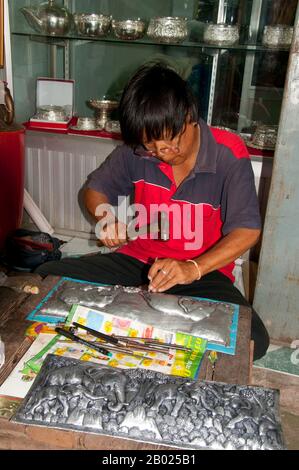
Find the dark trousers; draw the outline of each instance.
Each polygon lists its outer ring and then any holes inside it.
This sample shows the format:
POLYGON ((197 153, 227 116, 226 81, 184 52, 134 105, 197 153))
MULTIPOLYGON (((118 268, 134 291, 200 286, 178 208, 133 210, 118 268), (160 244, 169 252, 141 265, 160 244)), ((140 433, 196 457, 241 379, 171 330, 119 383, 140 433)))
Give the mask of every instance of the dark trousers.
MULTIPOLYGON (((139 286, 143 284, 148 284, 148 280, 147 276, 150 266, 141 262, 134 258, 118 253, 110 253, 108 254, 99 254, 77 258, 66 258, 59 261, 54 261, 43 264, 37 268, 36 272, 42 276, 51 275, 56 275, 69 277, 77 279, 114 285, 133 286, 139 286)), ((222 301, 234 303, 252 308, 240 292, 233 284, 231 280, 217 270, 204 276, 200 280, 187 285, 177 285, 166 291, 166 293, 172 294, 202 297, 222 301)), ((265 327, 262 321, 253 308, 252 311, 252 318, 251 337, 254 341, 254 360, 264 356, 269 345, 269 336, 265 327)))

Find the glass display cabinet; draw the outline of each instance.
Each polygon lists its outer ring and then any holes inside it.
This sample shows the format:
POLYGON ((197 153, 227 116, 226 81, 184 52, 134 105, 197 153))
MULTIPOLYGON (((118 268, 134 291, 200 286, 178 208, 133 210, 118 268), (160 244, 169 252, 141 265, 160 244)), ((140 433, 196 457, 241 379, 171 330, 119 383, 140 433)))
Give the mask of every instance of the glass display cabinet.
POLYGON ((65 6, 70 13, 70 24, 64 29, 48 30, 38 24, 38 10, 29 7, 40 7, 42 2, 38 0, 10 0, 9 4, 14 88, 17 116, 19 120, 26 120, 34 111, 35 80, 38 76, 75 79, 75 110, 78 115, 91 115, 94 111, 87 106, 88 99, 106 97, 118 99, 127 80, 137 67, 148 61, 163 60, 173 66, 191 85, 199 100, 203 117, 211 124, 230 128, 238 131, 248 132, 258 123, 278 125, 280 110, 288 59, 292 28, 296 19, 297 0, 197 0, 119 0, 71 0, 48 2, 53 5, 65 6), (76 18, 78 13, 111 15, 114 20, 143 18, 146 23, 144 36, 134 40, 119 39, 113 29, 98 35, 92 28, 78 29, 76 18), (155 17, 187 17, 187 33, 181 42, 161 42, 159 37, 149 38, 146 33, 148 22, 155 17), (278 28, 280 24, 288 28, 289 36, 287 42, 278 28), (31 18, 20 11, 24 7, 35 13, 31 18), (267 41, 265 27, 271 27, 267 41), (237 31, 237 36, 232 38, 232 31, 237 31))
MULTIPOLYGON (((45 14, 45 5, 42 0, 5 0, 9 7, 10 40, 12 64, 12 81, 17 118, 19 122, 27 121, 35 112, 36 78, 41 77, 74 80, 74 111, 77 116, 93 117, 94 111, 88 104, 89 99, 107 99, 118 101, 124 86, 131 74, 143 63, 160 60, 175 68, 190 84, 198 99, 202 115, 209 124, 230 129, 242 135, 247 142, 251 154, 262 210, 264 215, 271 173, 272 158, 279 121, 293 28, 299 17, 298 0, 138 0, 48 0, 46 8, 55 8, 54 22, 45 14), (105 16, 116 21, 141 18, 146 24, 137 34, 115 28, 105 29, 105 16), (182 18, 166 27, 152 20, 157 17, 182 18), (260 184, 262 166, 265 183, 260 184), (152 34, 146 34, 151 23, 152 34), (62 13, 62 8, 66 8, 68 13, 62 13), (261 159, 261 155, 271 155, 261 159)), ((90 222, 83 218, 82 211, 77 202, 77 195, 86 177, 119 142, 109 139, 95 139, 76 136, 28 132, 26 140, 26 188, 57 232, 71 234, 90 233, 90 222)), ((117 109, 114 115, 117 120, 117 109)))

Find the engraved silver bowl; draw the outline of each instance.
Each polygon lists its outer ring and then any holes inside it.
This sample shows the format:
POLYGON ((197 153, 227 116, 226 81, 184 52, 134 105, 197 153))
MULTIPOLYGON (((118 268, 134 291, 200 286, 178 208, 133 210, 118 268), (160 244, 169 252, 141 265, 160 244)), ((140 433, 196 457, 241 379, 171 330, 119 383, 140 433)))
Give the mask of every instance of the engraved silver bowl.
POLYGON ((118 39, 125 40, 136 40, 141 38, 144 36, 146 29, 146 22, 139 18, 138 19, 116 20, 112 20, 112 29, 114 34, 118 39))
POLYGON ((293 27, 285 25, 276 25, 272 26, 268 25, 264 27, 262 40, 262 44, 266 47, 276 48, 277 47, 289 47, 291 44, 294 30, 293 27))
POLYGON ((213 23, 208 23, 205 28, 203 38, 205 43, 213 45, 213 44, 227 46, 235 44, 239 41, 239 31, 237 25, 233 25, 222 23, 215 24, 213 23))
POLYGON ((79 13, 75 13, 73 16, 74 20, 75 28, 78 34, 86 36, 98 37, 102 37, 106 36, 109 32, 111 28, 112 16, 105 15, 101 14, 91 13, 93 14, 79 13))
POLYGON ((253 135, 252 140, 249 145, 256 148, 261 149, 271 150, 275 149, 276 143, 277 138, 278 126, 274 125, 261 125, 256 128, 256 129, 253 135))
POLYGON ((90 99, 89 102, 90 106, 98 110, 112 111, 118 107, 119 103, 118 101, 101 99, 90 99))
POLYGON ((76 127, 81 130, 93 130, 97 129, 96 120, 95 118, 87 117, 79 117, 77 121, 77 123, 76 127))
POLYGON ((157 17, 151 19, 147 30, 147 36, 161 43, 179 43, 184 41, 188 36, 188 22, 187 18, 181 17, 157 17))

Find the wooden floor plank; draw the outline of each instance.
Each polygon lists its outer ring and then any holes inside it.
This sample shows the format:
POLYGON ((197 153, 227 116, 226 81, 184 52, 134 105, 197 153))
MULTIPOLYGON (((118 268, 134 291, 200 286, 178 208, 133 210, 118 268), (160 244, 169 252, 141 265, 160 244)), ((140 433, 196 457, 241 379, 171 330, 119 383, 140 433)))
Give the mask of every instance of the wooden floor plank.
POLYGON ((40 282, 40 277, 36 275, 39 281, 40 291, 38 295, 26 294, 24 301, 18 306, 13 308, 8 320, 4 325, 0 324, 0 335, 5 344, 5 354, 8 361, 12 355, 14 355, 23 340, 26 329, 30 326, 30 322, 26 320, 27 315, 35 308, 49 291, 57 282, 59 278, 55 276, 48 276, 44 281, 40 282))
POLYGON ((218 354, 218 359, 215 366, 215 370, 213 378, 214 381, 229 383, 233 384, 248 385, 250 380, 250 350, 251 328, 251 308, 240 306, 237 341, 236 348, 236 355, 218 354))

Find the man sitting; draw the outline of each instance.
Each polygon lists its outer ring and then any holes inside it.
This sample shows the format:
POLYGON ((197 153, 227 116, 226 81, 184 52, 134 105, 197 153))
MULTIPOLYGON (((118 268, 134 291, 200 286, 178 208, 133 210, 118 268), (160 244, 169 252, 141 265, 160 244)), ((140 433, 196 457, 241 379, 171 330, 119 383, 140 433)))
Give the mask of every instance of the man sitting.
MULTIPOLYGON (((101 166, 90 175, 85 194, 85 203, 89 211, 99 221, 98 234, 103 244, 115 251, 108 254, 98 254, 78 259, 66 259, 41 265, 36 271, 42 275, 50 274, 115 285, 136 286, 147 283, 150 291, 189 296, 196 296, 245 305, 250 305, 233 284, 234 260, 256 244, 260 235, 260 217, 252 167, 246 147, 238 136, 223 130, 211 128, 200 118, 196 101, 186 82, 171 69, 159 64, 140 68, 131 79, 124 90, 119 108, 121 129, 124 143, 115 149, 101 166), (169 237, 167 241, 145 234, 138 236, 138 228, 134 239, 128 240, 127 223, 116 218, 114 212, 119 196, 134 197, 134 203, 139 205, 138 227, 144 226, 152 221, 152 215, 167 210, 169 217, 169 237)), ((254 359, 262 357, 268 348, 269 336, 258 314, 253 309, 252 326, 252 338, 255 342, 254 359)))

